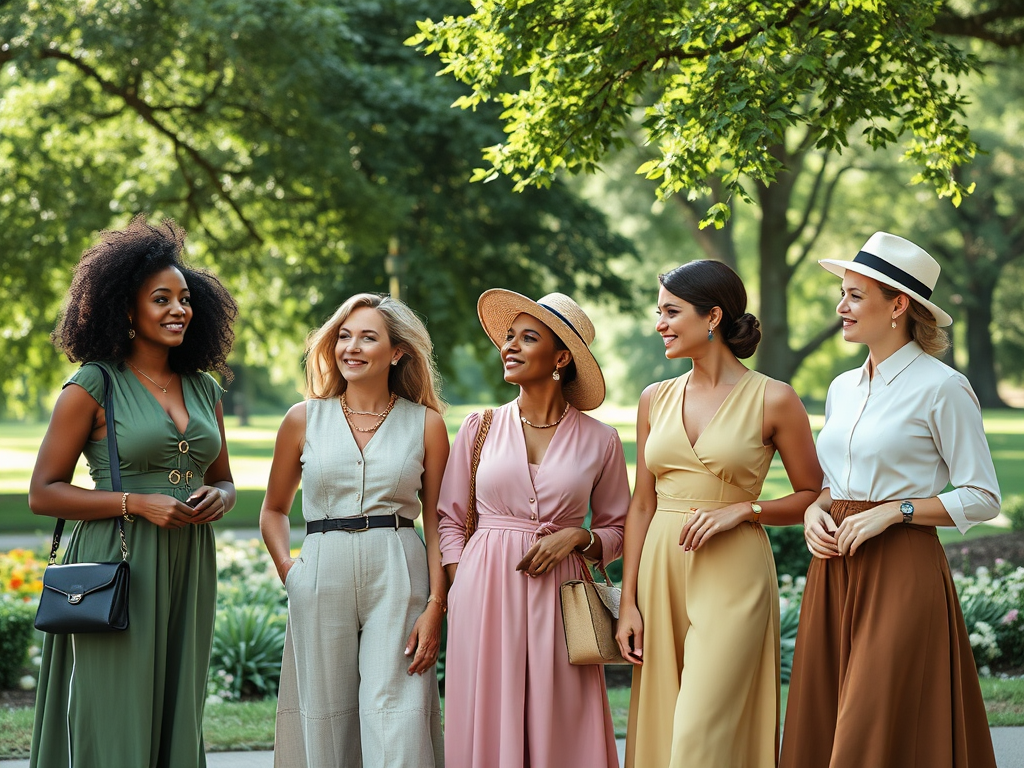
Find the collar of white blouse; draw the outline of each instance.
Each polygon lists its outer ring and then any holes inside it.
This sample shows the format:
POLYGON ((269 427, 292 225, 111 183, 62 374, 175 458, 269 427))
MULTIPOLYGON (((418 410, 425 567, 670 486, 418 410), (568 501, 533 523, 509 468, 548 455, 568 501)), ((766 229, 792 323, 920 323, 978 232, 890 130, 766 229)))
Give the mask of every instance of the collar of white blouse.
MULTIPOLYGON (((925 352, 918 343, 912 340, 877 365, 877 371, 882 380, 887 386, 915 360, 925 352)), ((860 385, 870 380, 870 354, 861 367, 860 385)))

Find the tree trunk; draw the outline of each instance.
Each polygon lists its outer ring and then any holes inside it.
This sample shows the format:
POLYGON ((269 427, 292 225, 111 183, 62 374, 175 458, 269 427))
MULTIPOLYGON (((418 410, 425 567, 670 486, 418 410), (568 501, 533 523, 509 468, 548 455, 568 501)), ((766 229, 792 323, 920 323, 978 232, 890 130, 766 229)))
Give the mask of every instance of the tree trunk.
POLYGON ((965 302, 966 340, 968 359, 966 374, 983 408, 1004 408, 1008 407, 998 393, 995 359, 995 350, 990 331, 992 320, 992 304, 996 281, 978 275, 979 279, 972 280, 971 301, 965 302))
POLYGON ((788 317, 788 288, 791 272, 787 257, 791 236, 786 215, 790 207, 793 188, 796 178, 788 169, 783 168, 770 188, 758 183, 757 190, 761 212, 759 247, 760 306, 758 313, 762 334, 756 358, 756 369, 773 378, 788 382, 795 371, 793 350, 790 345, 790 331, 788 317))

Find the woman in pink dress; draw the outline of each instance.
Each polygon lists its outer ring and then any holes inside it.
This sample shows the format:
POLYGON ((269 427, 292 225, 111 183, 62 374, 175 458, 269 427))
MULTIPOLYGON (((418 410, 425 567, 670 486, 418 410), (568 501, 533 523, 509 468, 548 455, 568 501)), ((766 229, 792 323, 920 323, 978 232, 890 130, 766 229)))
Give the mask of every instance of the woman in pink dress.
POLYGON ((447 768, 598 768, 619 766, 602 666, 572 666, 568 663, 559 596, 561 582, 581 578, 580 557, 606 563, 620 556, 629 491, 622 445, 614 429, 580 412, 597 407, 604 400, 604 378, 588 346, 595 334, 591 321, 571 298, 555 292, 536 302, 513 292, 497 289, 482 294, 477 310, 486 333, 500 350, 505 380, 520 387, 519 398, 495 410, 481 453, 476 478, 476 502, 479 518, 474 535, 465 543, 465 527, 471 475, 471 456, 481 422, 481 414, 470 414, 456 437, 442 484, 438 506, 442 561, 450 577, 445 713, 445 747, 447 768), (582 527, 589 507, 591 511, 590 529, 582 527))

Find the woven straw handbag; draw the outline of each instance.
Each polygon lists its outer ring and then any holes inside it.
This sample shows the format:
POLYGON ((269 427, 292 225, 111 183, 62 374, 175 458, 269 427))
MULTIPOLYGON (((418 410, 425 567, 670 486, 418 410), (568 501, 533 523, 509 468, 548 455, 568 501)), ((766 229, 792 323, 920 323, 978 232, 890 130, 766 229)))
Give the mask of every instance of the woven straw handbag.
POLYGON ((579 556, 584 578, 562 582, 560 589, 564 633, 570 663, 574 665, 603 664, 629 664, 621 655, 615 636, 621 594, 621 590, 613 585, 603 566, 597 566, 605 579, 605 585, 595 582, 585 561, 579 556))

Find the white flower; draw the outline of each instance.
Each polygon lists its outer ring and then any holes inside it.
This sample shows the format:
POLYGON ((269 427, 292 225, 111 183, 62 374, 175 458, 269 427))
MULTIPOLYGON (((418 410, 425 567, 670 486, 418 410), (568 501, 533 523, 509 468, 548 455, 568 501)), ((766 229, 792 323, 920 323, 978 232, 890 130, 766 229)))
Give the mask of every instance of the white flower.
POLYGON ((33 690, 36 686, 36 680, 34 676, 30 675, 25 675, 19 679, 18 683, 20 688, 23 690, 33 690))

